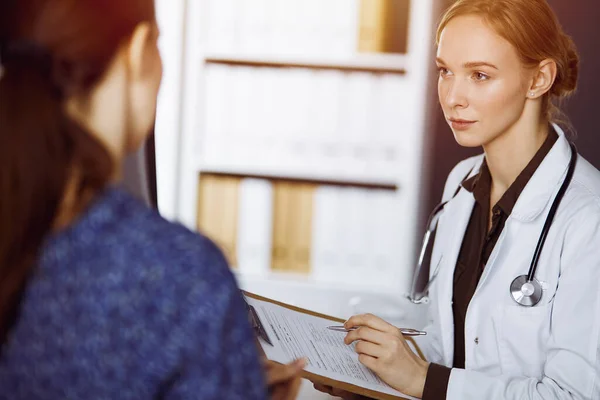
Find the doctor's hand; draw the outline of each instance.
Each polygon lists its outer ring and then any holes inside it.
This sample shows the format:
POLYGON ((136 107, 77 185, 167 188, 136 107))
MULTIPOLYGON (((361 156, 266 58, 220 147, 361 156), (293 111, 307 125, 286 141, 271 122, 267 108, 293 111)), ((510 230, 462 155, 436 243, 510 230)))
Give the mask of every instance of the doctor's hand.
POLYGON ((384 381, 392 387, 405 394, 418 398, 422 398, 429 363, 423 360, 412 351, 398 328, 371 314, 364 314, 351 317, 344 324, 345 328, 360 327, 345 336, 344 342, 349 345, 356 341, 355 349, 359 356, 359 361, 374 372, 384 381))
POLYGON ((303 359, 296 360, 290 364, 284 365, 275 362, 264 358, 263 361, 263 365, 266 375, 267 384, 271 400, 292 400, 296 399, 301 383, 301 373, 306 364, 305 360, 303 359))

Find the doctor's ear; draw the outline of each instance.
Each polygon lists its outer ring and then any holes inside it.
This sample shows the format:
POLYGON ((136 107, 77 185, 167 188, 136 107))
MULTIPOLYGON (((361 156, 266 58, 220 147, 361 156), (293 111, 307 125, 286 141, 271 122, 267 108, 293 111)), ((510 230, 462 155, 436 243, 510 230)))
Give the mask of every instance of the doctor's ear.
POLYGON ((532 99, 539 98, 550 91, 556 79, 557 71, 557 66, 555 61, 551 59, 545 59, 534 69, 534 73, 532 81, 527 93, 527 97, 532 99))

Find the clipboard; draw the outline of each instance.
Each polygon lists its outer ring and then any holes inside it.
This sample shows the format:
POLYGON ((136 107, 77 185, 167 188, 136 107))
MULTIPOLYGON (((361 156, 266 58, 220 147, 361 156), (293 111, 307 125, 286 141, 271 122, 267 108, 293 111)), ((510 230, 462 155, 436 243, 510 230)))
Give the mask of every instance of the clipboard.
MULTIPOLYGON (((303 371, 301 375, 304 378, 316 383, 333 387, 370 398, 377 400, 406 400, 406 397, 397 396, 372 390, 349 383, 336 380, 317 374, 306 371, 303 371)), ((245 296, 253 299, 270 303, 296 312, 329 320, 336 323, 342 323, 346 320, 297 307, 281 302, 251 293, 246 291, 241 291, 245 296)), ((416 351, 418 356, 425 360, 424 355, 412 337, 404 338, 409 342, 416 351)), ((255 333, 259 334, 259 328, 255 327, 255 333)), ((259 343, 259 348, 265 355, 261 345, 259 343)), ((261 321, 255 321, 260 325, 261 321)))

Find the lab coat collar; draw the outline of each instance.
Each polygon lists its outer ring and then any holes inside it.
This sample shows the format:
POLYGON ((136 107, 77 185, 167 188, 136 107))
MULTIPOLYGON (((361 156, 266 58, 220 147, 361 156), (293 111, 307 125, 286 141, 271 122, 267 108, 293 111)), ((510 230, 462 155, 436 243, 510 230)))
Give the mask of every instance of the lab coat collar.
POLYGON ((552 124, 559 136, 559 138, 544 159, 519 197, 512 212, 511 217, 524 222, 531 222, 541 214, 553 197, 562 183, 570 162, 571 152, 569 143, 562 129, 557 124, 552 124))

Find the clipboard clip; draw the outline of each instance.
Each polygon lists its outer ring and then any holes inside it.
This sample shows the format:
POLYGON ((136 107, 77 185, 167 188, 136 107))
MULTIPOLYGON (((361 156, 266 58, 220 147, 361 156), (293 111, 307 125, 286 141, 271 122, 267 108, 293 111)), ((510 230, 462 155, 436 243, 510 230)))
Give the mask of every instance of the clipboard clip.
POLYGON ((256 335, 270 345, 273 346, 273 344, 268 335, 254 307, 250 305, 246 302, 246 306, 248 311, 250 322, 254 331, 256 335))

